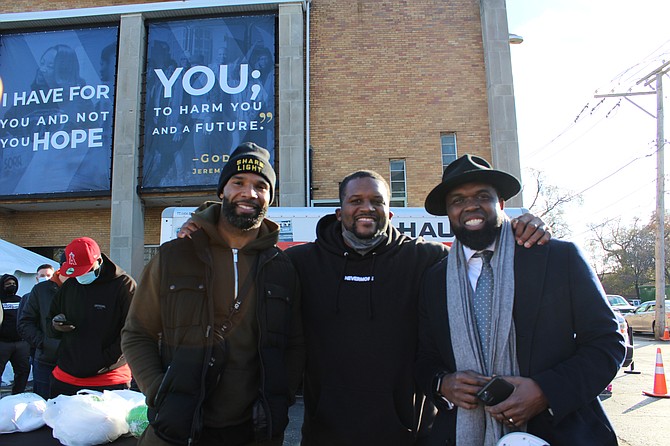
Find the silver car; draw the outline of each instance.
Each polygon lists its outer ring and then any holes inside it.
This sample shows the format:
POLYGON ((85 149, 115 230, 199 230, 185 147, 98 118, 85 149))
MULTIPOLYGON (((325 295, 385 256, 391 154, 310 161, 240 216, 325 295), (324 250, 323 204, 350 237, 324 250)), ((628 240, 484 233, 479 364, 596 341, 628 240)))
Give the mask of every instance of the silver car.
MULTIPOLYGON (((634 332, 654 332, 655 328, 655 311, 656 301, 646 301, 637 307, 634 312, 625 315, 625 318, 628 324, 634 332)), ((669 310, 670 304, 670 300, 665 300, 666 320, 666 327, 670 327, 670 314, 669 310)))

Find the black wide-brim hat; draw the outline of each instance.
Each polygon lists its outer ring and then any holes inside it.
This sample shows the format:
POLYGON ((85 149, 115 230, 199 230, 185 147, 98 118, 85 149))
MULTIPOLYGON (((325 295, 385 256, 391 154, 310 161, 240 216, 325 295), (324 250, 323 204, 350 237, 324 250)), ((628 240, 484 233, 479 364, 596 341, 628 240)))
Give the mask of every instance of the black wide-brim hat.
POLYGON ((442 182, 429 193, 425 201, 425 210, 433 215, 442 216, 447 215, 446 196, 452 189, 463 184, 475 182, 493 185, 501 199, 506 200, 516 195, 521 189, 521 184, 517 178, 505 172, 493 169, 487 161, 477 156, 467 154, 462 156, 447 166, 442 177, 442 182))

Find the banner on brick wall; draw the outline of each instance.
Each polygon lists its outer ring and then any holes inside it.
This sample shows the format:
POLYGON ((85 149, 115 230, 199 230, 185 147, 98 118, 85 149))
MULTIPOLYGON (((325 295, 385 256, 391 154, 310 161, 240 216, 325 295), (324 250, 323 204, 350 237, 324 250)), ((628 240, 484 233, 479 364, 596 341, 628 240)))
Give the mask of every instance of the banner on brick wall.
POLYGON ((185 187, 215 187, 222 166, 227 162, 230 152, 242 142, 252 141, 268 149, 274 163, 275 93, 275 15, 259 15, 162 22, 148 24, 148 36, 142 189, 185 187))
POLYGON ((78 29, 0 35, 0 196, 8 196, 59 193, 77 193, 109 191, 111 181, 112 134, 118 31, 118 26, 110 27, 78 29))

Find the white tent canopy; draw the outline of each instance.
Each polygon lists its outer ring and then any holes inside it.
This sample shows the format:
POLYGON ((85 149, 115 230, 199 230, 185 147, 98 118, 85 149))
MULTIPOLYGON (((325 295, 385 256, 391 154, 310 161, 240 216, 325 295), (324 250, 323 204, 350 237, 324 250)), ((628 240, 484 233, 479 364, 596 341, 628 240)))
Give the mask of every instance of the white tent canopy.
POLYGON ((18 294, 23 296, 31 291, 32 287, 36 282, 35 277, 37 267, 43 264, 51 264, 55 269, 59 267, 58 263, 50 259, 18 246, 1 239, 0 240, 0 274, 11 274, 16 276, 19 280, 19 287, 18 294))
MULTIPOLYGON (((50 259, 18 246, 1 239, 0 240, 0 275, 5 274, 11 274, 17 277, 19 284, 18 294, 22 296, 28 294, 36 283, 35 277, 37 267, 43 264, 51 264, 56 270, 59 266, 58 263, 50 259)), ((8 363, 5 368, 5 372, 2 376, 3 385, 9 383, 13 378, 13 372, 10 364, 8 363)))

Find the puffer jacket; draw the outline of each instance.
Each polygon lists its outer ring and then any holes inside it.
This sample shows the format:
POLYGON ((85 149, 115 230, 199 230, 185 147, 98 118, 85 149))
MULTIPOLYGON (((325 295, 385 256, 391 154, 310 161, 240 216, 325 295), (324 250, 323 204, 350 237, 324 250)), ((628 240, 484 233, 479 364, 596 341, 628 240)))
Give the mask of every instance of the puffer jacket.
MULTIPOLYGON (((221 315, 214 312, 214 302, 224 297, 214 293, 216 275, 231 273, 227 265, 214 264, 212 241, 220 205, 213 205, 203 212, 201 224, 210 225, 209 231, 199 230, 186 239, 176 239, 161 246, 158 253, 145 268, 122 335, 122 347, 140 389, 145 395, 150 411, 165 400, 164 386, 185 395, 181 403, 190 405, 195 397, 200 399, 196 409, 205 406, 204 420, 193 420, 194 424, 204 422, 204 427, 230 427, 230 418, 251 420, 253 411, 248 401, 261 400, 266 417, 265 438, 275 437, 283 432, 288 422, 288 407, 293 403, 295 392, 300 382, 304 363, 304 347, 300 314, 299 288, 296 273, 288 257, 275 246, 279 231, 278 225, 268 220, 263 221, 263 237, 272 241, 263 248, 257 247, 252 257, 257 258, 254 286, 255 294, 245 298, 254 305, 247 314, 253 316, 252 323, 256 338, 253 342, 254 351, 240 351, 233 340, 227 354, 227 363, 235 363, 239 355, 257 357, 255 369, 239 374, 225 366, 223 376, 213 389, 206 381, 207 364, 203 363, 215 341, 213 335, 221 326, 221 315), (236 391, 237 378, 244 380, 254 377, 253 395, 236 391), (175 366, 184 370, 184 379, 169 378, 175 366), (232 395, 226 402, 218 400, 222 395, 232 395), (183 355, 181 351, 191 348, 191 355, 183 355), (186 363, 185 356, 196 357, 186 363), (201 346, 210 349, 203 352, 201 346)), ((174 408, 159 407, 158 416, 167 411, 173 416, 180 416, 174 408)), ((240 294, 245 282, 245 274, 240 274, 240 294)))
POLYGON ((26 301, 18 320, 18 330, 21 337, 29 343, 35 350, 35 360, 50 365, 56 365, 57 352, 60 340, 54 337, 46 335, 47 331, 47 323, 51 324, 47 317, 54 297, 59 289, 59 285, 53 277, 51 280, 36 284, 28 295, 23 298, 26 301))

